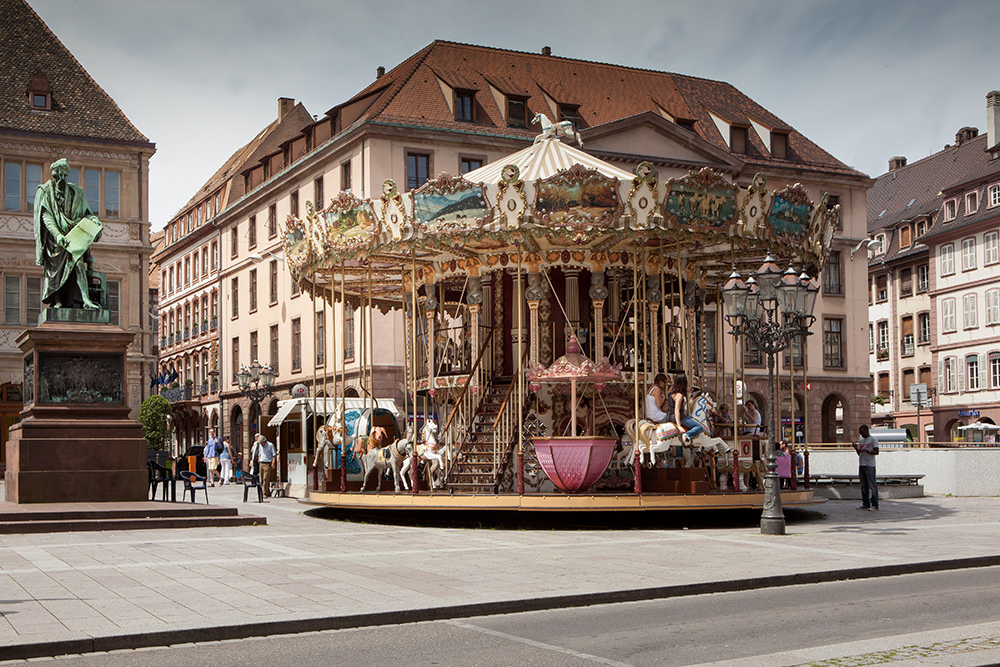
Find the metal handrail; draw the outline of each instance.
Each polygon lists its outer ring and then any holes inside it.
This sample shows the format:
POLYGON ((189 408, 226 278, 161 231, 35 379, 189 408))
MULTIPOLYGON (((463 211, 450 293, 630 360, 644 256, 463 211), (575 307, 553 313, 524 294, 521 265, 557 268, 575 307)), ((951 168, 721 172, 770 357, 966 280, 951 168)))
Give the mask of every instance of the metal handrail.
MULTIPOLYGON (((456 407, 462 402, 472 383, 472 378, 478 369, 487 349, 491 346, 496 327, 491 327, 489 333, 480 350, 476 360, 469 372, 468 378, 461 392, 455 402, 456 407)), ((441 432, 447 432, 459 410, 453 410, 449 416, 448 420, 441 432)))

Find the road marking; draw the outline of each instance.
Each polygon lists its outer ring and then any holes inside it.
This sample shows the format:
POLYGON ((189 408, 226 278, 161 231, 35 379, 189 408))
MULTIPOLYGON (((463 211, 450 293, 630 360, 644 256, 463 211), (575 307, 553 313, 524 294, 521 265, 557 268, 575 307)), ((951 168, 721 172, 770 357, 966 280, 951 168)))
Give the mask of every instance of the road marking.
POLYGON ((612 660, 566 648, 537 641, 481 627, 458 621, 442 621, 447 624, 509 640, 529 646, 543 649, 614 667, 635 667, 633 665, 612 660))

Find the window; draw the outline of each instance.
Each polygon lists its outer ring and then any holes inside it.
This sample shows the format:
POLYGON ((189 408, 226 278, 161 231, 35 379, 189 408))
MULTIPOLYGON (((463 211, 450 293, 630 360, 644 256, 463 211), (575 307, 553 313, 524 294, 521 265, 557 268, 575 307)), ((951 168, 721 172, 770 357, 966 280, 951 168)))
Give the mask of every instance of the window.
POLYGON ((257 309, 257 269, 251 269, 249 273, 249 312, 255 312, 257 309))
POLYGON ((730 148, 733 153, 745 154, 747 151, 747 139, 748 133, 746 127, 732 126, 730 129, 730 148))
POLYGON ((278 370, 279 350, 278 325, 270 325, 270 366, 273 372, 277 374, 278 370))
POLYGON ((316 340, 315 342, 316 356, 315 366, 323 366, 325 362, 325 315, 324 311, 316 311, 316 340))
POLYGON ((977 298, 977 294, 968 294, 963 296, 963 328, 967 330, 978 327, 977 298))
POLYGON ((876 277, 875 281, 876 285, 876 301, 880 303, 885 302, 888 298, 887 275, 882 274, 876 277))
POLYGON ((885 399, 889 398, 891 392, 890 385, 890 378, 888 372, 879 372, 877 379, 877 393, 885 399))
POLYGON ((289 194, 289 203, 290 215, 297 217, 299 216, 299 194, 298 189, 294 191, 289 194))
POLYGON ((26 322, 27 326, 37 326, 39 323, 41 310, 42 306, 41 301, 41 277, 35 276, 26 276, 26 322))
POLYGON ((231 283, 232 305, 232 311, 231 315, 233 319, 239 317, 238 298, 238 277, 233 277, 231 283))
POLYGON ((912 315, 908 316, 904 316, 901 320, 900 327, 901 354, 905 357, 913 355, 915 347, 914 330, 914 323, 912 315))
POLYGON ((749 337, 744 337, 744 365, 751 366, 759 366, 763 364, 763 357, 762 353, 756 344, 749 337))
POLYGON ((251 362, 258 360, 258 335, 257 331, 252 331, 249 335, 250 339, 249 344, 249 359, 251 362))
POLYGON ((351 162, 348 161, 341 164, 341 190, 350 192, 352 190, 351 167, 351 162))
POLYGON ((321 210, 325 208, 324 181, 323 175, 314 179, 314 206, 317 211, 321 210))
POLYGON ((914 375, 915 377, 914 369, 911 368, 902 370, 902 379, 901 388, 903 392, 902 398, 904 402, 910 403, 910 395, 911 393, 910 388, 914 383, 914 375))
POLYGON ((828 260, 823 269, 824 279, 824 293, 829 294, 843 294, 843 288, 841 278, 840 252, 831 252, 829 256, 828 260))
POLYGON ((917 314, 918 334, 918 344, 926 344, 930 343, 930 317, 929 313, 925 312, 917 314))
POLYGON ((771 149, 772 157, 780 159, 787 159, 788 138, 788 134, 779 132, 771 132, 771 149))
POLYGON ((202 250, 202 272, 203 276, 207 276, 209 271, 209 262, 208 247, 204 247, 202 250))
POLYGON ((976 242, 975 238, 963 239, 961 246, 962 250, 962 272, 976 269, 976 242))
POLYGON ((842 332, 843 320, 831 318, 824 320, 824 366, 831 368, 844 368, 843 345, 842 332))
MULTIPOLYGON (((202 205, 198 205, 194 212, 194 218, 195 226, 200 226, 202 221, 202 205)), ((187 229, 192 229, 189 217, 188 221, 188 225, 187 229)))
POLYGON ((104 176, 104 215, 108 218, 120 218, 120 184, 121 176, 120 172, 114 171, 105 171, 104 176))
POLYGON ((909 248, 912 242, 912 227, 909 225, 904 225, 900 230, 900 248, 909 248))
POLYGON ((221 211, 221 192, 217 192, 214 197, 213 204, 213 215, 218 215, 221 211))
POLYGON ((965 203, 965 214, 970 215, 976 213, 978 210, 979 203, 978 196, 978 192, 974 191, 966 194, 965 203))
POLYGON ((899 296, 903 298, 911 296, 913 292, 912 269, 908 267, 900 270, 899 277, 899 296))
POLYGON ((239 337, 232 337, 232 354, 231 358, 232 368, 232 383, 236 385, 238 381, 237 376, 240 367, 239 358, 239 337))
MULTIPOLYGON (((704 332, 703 336, 704 350, 704 361, 707 363, 716 363, 716 311, 705 311, 704 316, 704 332)), ((797 350, 796 364, 800 366, 801 350, 797 350)), ((793 340, 799 340, 798 338, 793 340)))
POLYGON ((343 345, 344 360, 349 361, 354 359, 354 310, 352 306, 345 304, 344 307, 343 345))
POLYGON ((464 90, 456 90, 454 100, 455 110, 455 120, 461 122, 475 122, 475 95, 474 91, 464 90))
POLYGON ((990 265, 1000 262, 1000 253, 998 253, 998 240, 1000 240, 1000 233, 994 231, 984 234, 984 265, 990 265))
POLYGON ((991 289, 986 291, 985 295, 986 311, 986 325, 995 325, 1000 324, 1000 290, 996 289, 991 289))
POLYGON ((520 127, 522 128, 527 126, 527 101, 523 98, 507 97, 507 124, 512 127, 520 127))
POLYGON ((869 353, 871 354, 875 352, 875 347, 874 326, 870 323, 868 327, 869 339, 869 353))
POLYGON ((21 325, 21 277, 18 275, 6 275, 4 278, 4 325, 21 325))
POLYGON ((917 293, 921 293, 926 292, 929 288, 929 265, 921 265, 917 267, 917 293))
POLYGON ((578 105, 564 104, 559 104, 558 109, 559 121, 570 121, 576 129, 582 126, 582 117, 578 105))
POLYGON ((957 330, 955 314, 956 302, 954 298, 948 298, 941 301, 942 310, 941 329, 942 333, 951 333, 957 330))
POLYGON ((944 202, 944 221, 947 222, 953 220, 956 216, 957 202, 955 199, 951 199, 944 202))
POLYGON ((199 254, 197 250, 192 254, 192 263, 193 267, 192 272, 192 278, 195 282, 199 279, 200 275, 199 270, 199 254))
POLYGON ((946 358, 943 363, 944 387, 945 392, 950 393, 955 392, 957 387, 956 370, 956 358, 946 358))
POLYGON ((271 204, 268 209, 268 238, 273 238, 277 236, 277 227, 276 204, 271 204))
POLYGON ((231 232, 231 257, 235 259, 238 255, 239 245, 238 232, 238 228, 235 224, 231 232))
POLYGON ((996 389, 1000 388, 1000 353, 996 352, 990 352, 989 357, 990 389, 996 389))
POLYGON ((4 206, 5 210, 14 211, 20 211, 22 208, 22 166, 20 162, 4 162, 4 206))
POLYGON ((190 285, 191 268, 190 257, 186 257, 184 260, 184 287, 190 285))
POLYGON ((213 272, 216 271, 219 255, 219 251, 218 242, 213 241, 211 248, 211 268, 213 272))
POLYGON ((926 230, 926 222, 923 220, 919 220, 916 225, 916 238, 920 238, 924 234, 926 230))
POLYGON ((889 330, 887 321, 881 321, 877 323, 877 347, 876 351, 878 360, 883 360, 888 358, 889 350, 889 330))
POLYGON ((292 370, 297 371, 301 370, 302 361, 301 356, 301 318, 296 318, 291 321, 292 351, 292 370))
POLYGON ((37 92, 32 92, 30 95, 32 109, 38 111, 47 111, 51 110, 51 93, 37 92))
POLYGON ((273 305, 277 304, 278 298, 278 264, 277 260, 272 260, 270 263, 269 290, 269 304, 273 305))
POLYGON ((407 190, 417 189, 428 180, 429 164, 430 156, 426 154, 412 153, 407 153, 407 190))
POLYGON ((255 215, 251 215, 248 220, 248 247, 252 249, 257 246, 257 236, 256 217, 255 215))
POLYGON ((462 157, 464 158, 460 158, 460 168, 459 172, 461 176, 482 166, 482 159, 462 157))
POLYGON ((979 356, 975 354, 971 354, 966 357, 966 371, 965 375, 966 383, 966 387, 968 391, 976 391, 980 389, 980 377, 979 356))
POLYGON ((954 255, 954 248, 953 244, 946 244, 941 246, 940 252, 941 272, 942 276, 955 274, 954 255))
POLYGON ((991 208, 1000 205, 1000 184, 995 184, 988 187, 988 198, 989 204, 987 205, 991 208))

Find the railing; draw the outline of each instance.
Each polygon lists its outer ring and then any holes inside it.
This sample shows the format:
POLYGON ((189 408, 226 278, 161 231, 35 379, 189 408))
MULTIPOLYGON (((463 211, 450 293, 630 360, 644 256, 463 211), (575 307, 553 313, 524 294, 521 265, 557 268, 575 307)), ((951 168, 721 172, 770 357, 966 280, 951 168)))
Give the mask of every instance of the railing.
POLYGON ((218 323, 217 318, 213 318, 210 322, 209 324, 209 328, 212 332, 213 331, 217 329, 218 323))
POLYGON ((903 337, 902 344, 902 356, 912 356, 914 353, 914 338, 912 334, 908 334, 903 337))
MULTIPOLYGON (((494 459, 493 482, 494 492, 498 492, 499 483, 504 470, 504 466, 518 437, 519 414, 516 408, 520 404, 525 412, 533 401, 525 400, 523 395, 519 400, 515 400, 518 396, 516 392, 519 375, 525 371, 525 363, 528 357, 529 348, 526 348, 520 362, 518 372, 513 378, 496 417, 492 425, 494 459)), ((526 381, 525 388, 528 396, 531 392, 526 381)))
POLYGON ((878 344, 876 351, 876 357, 878 361, 888 360, 889 356, 889 349, 887 344, 878 344))
MULTIPOLYGON (((434 334, 435 343, 434 348, 434 376, 451 375, 466 375, 471 373, 473 367, 477 360, 472 357, 473 352, 471 330, 467 327, 459 325, 457 326, 436 328, 434 334)), ((417 359, 428 359, 425 331, 418 339, 417 359)), ((481 338, 489 337, 493 328, 478 324, 481 338)), ((418 370, 418 377, 426 375, 426 368, 418 370)), ((492 361, 488 359, 487 366, 492 368, 492 361)))
MULTIPOLYGON (((493 361, 493 339, 496 329, 488 328, 489 332, 485 337, 477 357, 468 375, 467 379, 441 432, 445 438, 445 442, 464 444, 468 439, 475 417, 481 406, 496 371, 493 361)), ((457 450, 452 456, 457 458, 457 450)))
POLYGON ((169 403, 192 400, 192 386, 185 386, 183 387, 169 388, 161 391, 160 395, 167 399, 169 403))

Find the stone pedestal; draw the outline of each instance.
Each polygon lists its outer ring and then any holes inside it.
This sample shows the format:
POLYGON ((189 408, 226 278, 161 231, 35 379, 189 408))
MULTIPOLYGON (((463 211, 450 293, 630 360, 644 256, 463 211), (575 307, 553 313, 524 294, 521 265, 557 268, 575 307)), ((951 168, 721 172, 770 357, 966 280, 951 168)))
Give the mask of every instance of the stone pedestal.
POLYGON ((24 356, 24 385, 25 406, 21 413, 22 421, 11 428, 7 446, 6 501, 15 503, 145 501, 147 497, 146 445, 140 424, 129 418, 126 375, 126 350, 135 335, 113 326, 48 321, 18 337, 17 343, 24 356))

